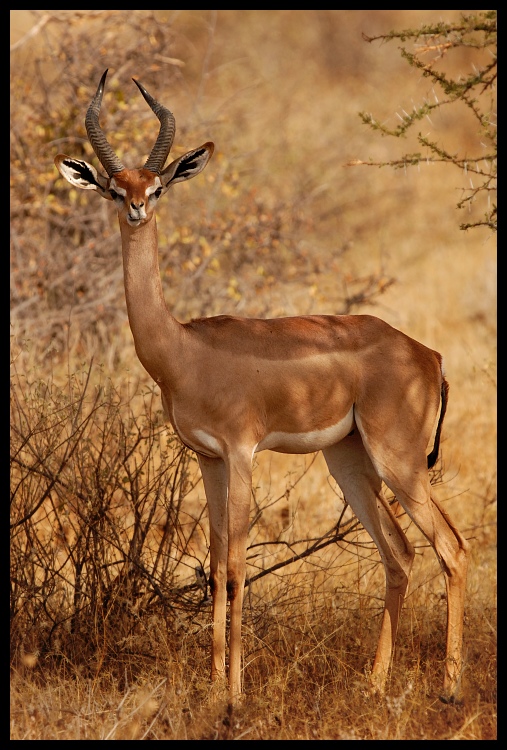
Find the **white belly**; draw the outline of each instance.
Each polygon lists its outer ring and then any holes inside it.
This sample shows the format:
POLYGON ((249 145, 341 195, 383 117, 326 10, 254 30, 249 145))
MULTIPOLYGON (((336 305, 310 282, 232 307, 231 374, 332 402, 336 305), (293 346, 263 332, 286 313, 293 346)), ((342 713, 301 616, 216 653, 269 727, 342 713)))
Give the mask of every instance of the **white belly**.
MULTIPOLYGON (((349 434, 354 426, 354 411, 352 406, 346 416, 335 424, 323 429, 297 433, 291 432, 275 431, 267 434, 253 449, 252 454, 265 450, 271 450, 277 452, 291 454, 302 454, 316 452, 337 443, 349 434)), ((183 442, 196 452, 212 457, 224 457, 224 449, 222 443, 209 432, 201 429, 194 429, 187 435, 181 434, 174 419, 173 424, 183 442)))
POLYGON ((324 429, 301 433, 275 432, 269 433, 260 441, 254 452, 259 452, 263 450, 272 450, 276 452, 287 453, 305 453, 316 452, 336 443, 343 439, 352 430, 354 423, 353 406, 347 414, 342 420, 324 429))

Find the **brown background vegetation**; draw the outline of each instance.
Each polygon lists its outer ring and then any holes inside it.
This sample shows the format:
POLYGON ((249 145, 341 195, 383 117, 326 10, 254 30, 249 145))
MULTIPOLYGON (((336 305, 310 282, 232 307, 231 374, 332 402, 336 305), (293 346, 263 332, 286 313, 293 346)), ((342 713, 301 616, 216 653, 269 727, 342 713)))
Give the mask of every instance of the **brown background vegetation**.
MULTIPOLYGON (((14 580, 34 562, 34 549, 54 550, 53 562, 79 560, 73 514, 85 497, 99 444, 107 472, 92 486, 115 504, 119 490, 110 479, 126 471, 132 424, 143 433, 133 453, 154 456, 130 481, 163 538, 173 512, 175 560, 160 579, 188 588, 194 598, 174 600, 171 612, 146 608, 145 636, 119 622, 115 649, 97 623, 104 647, 88 634, 77 650, 78 631, 66 629, 55 607, 56 583, 49 598, 39 577, 16 588, 12 636, 11 738, 216 738, 492 739, 495 735, 496 493, 496 236, 484 228, 460 232, 459 223, 483 212, 479 200, 465 217, 455 207, 470 177, 439 163, 398 170, 345 166, 353 159, 387 161, 410 150, 410 143, 380 137, 361 124, 359 110, 396 125, 398 114, 437 92, 399 57, 399 43, 368 44, 361 37, 461 17, 458 11, 11 11, 11 312, 14 446, 23 432, 37 448, 37 468, 12 463, 12 509, 15 522, 45 494, 30 547, 16 536, 14 580), (179 319, 224 313, 257 316, 350 312, 373 313, 443 354, 451 390, 435 492, 472 544, 465 631, 464 705, 452 707, 439 703, 445 610, 437 561, 413 527, 407 532, 419 549, 402 623, 388 699, 376 702, 364 690, 364 669, 374 650, 383 585, 377 557, 360 534, 252 584, 245 609, 246 705, 233 717, 206 705, 210 608, 197 607, 194 562, 207 566, 205 499, 193 461, 160 428, 158 394, 136 358, 125 310, 118 226, 113 206, 87 192, 71 190, 52 165, 58 151, 96 163, 83 128, 86 109, 104 68, 110 68, 101 121, 122 161, 133 167, 147 159, 158 125, 130 79, 135 76, 176 115, 175 156, 212 139, 217 150, 202 177, 173 189, 159 208, 160 262, 167 304, 179 319), (79 415, 108 404, 107 417, 79 424, 71 403, 79 403, 79 415), (182 501, 149 505, 155 492, 166 498, 176 486, 182 501), (82 470, 80 492, 70 479, 82 470)), ((321 457, 282 457, 266 453, 258 456, 252 517, 250 576, 289 555, 279 547, 271 554, 265 542, 319 538, 337 521, 343 502, 328 481, 321 457)), ((457 104, 420 126, 458 153, 481 155, 481 140, 474 123, 457 104)), ((474 60, 468 50, 442 60, 447 71, 468 71, 474 60)), ((117 564, 109 544, 93 550, 104 566, 117 564)), ((117 532, 118 549, 131 544, 132 524, 117 532)), ((76 581, 62 564, 60 576, 75 599, 76 581)), ((142 595, 129 589, 130 603, 142 595)))

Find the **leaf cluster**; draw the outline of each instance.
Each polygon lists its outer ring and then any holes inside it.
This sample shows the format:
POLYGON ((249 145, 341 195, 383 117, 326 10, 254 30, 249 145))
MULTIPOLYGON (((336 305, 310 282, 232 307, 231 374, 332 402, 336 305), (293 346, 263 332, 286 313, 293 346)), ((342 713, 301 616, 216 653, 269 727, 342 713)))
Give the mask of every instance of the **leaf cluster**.
POLYGON ((406 45, 399 48, 402 58, 431 83, 430 92, 421 104, 399 114, 400 123, 395 127, 390 127, 365 111, 358 113, 363 123, 384 136, 403 137, 420 121, 426 120, 433 126, 431 118, 439 109, 462 105, 475 121, 477 130, 476 153, 459 153, 418 131, 416 140, 423 150, 405 154, 400 158, 381 162, 363 161, 354 163, 401 168, 432 162, 439 162, 452 165, 462 172, 468 183, 463 189, 463 197, 456 203, 459 210, 479 200, 485 204, 483 216, 471 222, 461 224, 461 229, 483 226, 495 231, 497 226, 497 209, 493 199, 496 192, 497 158, 496 84, 497 78, 497 12, 492 10, 462 15, 460 23, 438 23, 376 36, 362 35, 366 42, 398 40, 412 45, 410 50, 406 45), (464 64, 470 68, 472 72, 462 73, 464 64), (457 60, 449 62, 448 58, 454 54, 457 60))

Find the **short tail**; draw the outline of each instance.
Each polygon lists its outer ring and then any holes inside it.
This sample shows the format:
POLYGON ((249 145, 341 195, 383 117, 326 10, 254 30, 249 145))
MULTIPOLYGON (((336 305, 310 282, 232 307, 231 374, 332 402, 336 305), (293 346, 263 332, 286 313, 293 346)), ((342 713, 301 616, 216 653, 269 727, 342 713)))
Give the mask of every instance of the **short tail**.
POLYGON ((428 469, 432 469, 437 460, 439 451, 441 432, 443 422, 447 407, 449 387, 449 384, 443 376, 441 387, 441 409, 435 436, 434 446, 432 451, 427 457, 427 463, 428 469))

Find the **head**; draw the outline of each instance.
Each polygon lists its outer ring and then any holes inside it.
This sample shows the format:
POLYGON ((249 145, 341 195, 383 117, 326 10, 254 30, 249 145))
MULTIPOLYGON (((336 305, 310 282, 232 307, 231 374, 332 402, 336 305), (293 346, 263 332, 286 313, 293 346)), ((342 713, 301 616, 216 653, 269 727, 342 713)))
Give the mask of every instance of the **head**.
POLYGON ((173 114, 153 98, 140 83, 133 79, 147 103, 160 121, 160 130, 155 144, 144 166, 138 169, 126 169, 116 155, 107 140, 99 124, 99 116, 107 70, 102 77, 95 95, 88 109, 85 121, 88 139, 107 176, 96 170, 94 166, 84 161, 59 153, 55 158, 55 165, 63 177, 73 186, 87 190, 94 190, 102 197, 115 203, 120 221, 134 228, 149 221, 152 217, 158 201, 171 185, 194 177, 204 169, 214 151, 214 144, 210 142, 188 152, 164 167, 175 136, 175 122, 173 114))

